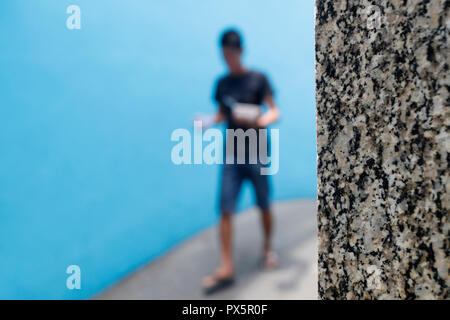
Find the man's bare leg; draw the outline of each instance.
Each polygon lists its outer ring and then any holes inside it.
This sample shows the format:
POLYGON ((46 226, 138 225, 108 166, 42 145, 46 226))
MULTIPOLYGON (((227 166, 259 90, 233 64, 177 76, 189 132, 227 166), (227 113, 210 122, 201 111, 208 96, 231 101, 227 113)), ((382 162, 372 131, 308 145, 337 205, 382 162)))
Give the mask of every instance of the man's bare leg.
POLYGON ((232 213, 222 213, 220 224, 220 232, 221 254, 221 263, 219 269, 224 276, 231 276, 233 273, 233 269, 232 246, 232 213))
POLYGON ((263 210, 262 213, 262 220, 264 237, 263 250, 264 263, 264 267, 269 269, 278 266, 278 261, 277 257, 275 253, 272 249, 272 243, 273 219, 272 214, 270 210, 263 210))
POLYGON ((232 277, 234 272, 232 254, 232 214, 227 212, 222 213, 219 225, 219 235, 221 250, 220 264, 218 268, 214 274, 204 279, 203 283, 205 287, 209 287, 215 285, 216 282, 221 279, 227 279, 232 277))

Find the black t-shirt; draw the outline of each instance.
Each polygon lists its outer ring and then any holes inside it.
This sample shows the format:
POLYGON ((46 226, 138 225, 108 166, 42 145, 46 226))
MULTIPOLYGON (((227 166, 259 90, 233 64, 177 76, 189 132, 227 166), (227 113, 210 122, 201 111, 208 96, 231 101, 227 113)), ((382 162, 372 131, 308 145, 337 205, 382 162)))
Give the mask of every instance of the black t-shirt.
POLYGON ((215 93, 215 99, 224 109, 226 120, 228 124, 228 128, 233 129, 242 128, 234 122, 231 116, 231 110, 230 101, 236 101, 234 102, 253 104, 261 106, 267 96, 273 95, 273 90, 266 76, 262 73, 254 71, 249 71, 240 75, 232 75, 230 74, 219 79, 215 93))
MULTIPOLYGON (((233 102, 252 104, 256 105, 255 108, 260 108, 267 96, 273 96, 273 90, 266 76, 262 73, 254 71, 249 71, 240 75, 232 75, 230 74, 219 79, 215 93, 215 99, 218 103, 220 107, 224 108, 224 112, 226 119, 228 129, 242 129, 244 130, 249 129, 234 122, 231 116, 232 106, 233 102)), ((262 138, 267 144, 267 148, 270 149, 268 142, 267 136, 265 133, 262 137, 257 129, 256 131, 257 141, 257 149, 259 155, 259 142, 262 138)), ((246 161, 248 161, 249 151, 249 142, 246 138, 245 145, 245 153, 246 161)), ((235 143, 234 153, 235 157, 237 154, 237 147, 235 143)), ((226 147, 227 141, 224 145, 224 156, 226 151, 226 147)))

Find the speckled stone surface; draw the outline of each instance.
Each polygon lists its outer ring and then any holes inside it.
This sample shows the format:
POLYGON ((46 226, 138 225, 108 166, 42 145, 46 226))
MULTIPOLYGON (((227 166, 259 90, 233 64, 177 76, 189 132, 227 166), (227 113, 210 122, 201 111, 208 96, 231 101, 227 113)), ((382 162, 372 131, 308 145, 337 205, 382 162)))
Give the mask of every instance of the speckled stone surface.
POLYGON ((386 1, 316 0, 316 77, 318 169, 319 279, 319 296, 324 299, 449 299, 449 293, 449 172, 450 131, 449 72, 449 0, 396 0, 386 1))

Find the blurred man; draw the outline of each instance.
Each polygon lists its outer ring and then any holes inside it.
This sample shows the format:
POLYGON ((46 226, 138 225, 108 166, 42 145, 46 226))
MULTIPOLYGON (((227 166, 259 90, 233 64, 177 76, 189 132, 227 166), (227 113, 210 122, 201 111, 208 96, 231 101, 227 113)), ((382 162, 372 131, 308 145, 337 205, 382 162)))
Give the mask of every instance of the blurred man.
MULTIPOLYGON (((246 68, 242 63, 242 55, 243 51, 241 37, 237 30, 229 30, 224 32, 221 38, 221 46, 224 59, 228 67, 229 73, 218 81, 215 93, 215 99, 219 105, 219 109, 212 122, 217 123, 226 121, 228 129, 241 129, 245 131, 252 128, 256 129, 258 142, 263 138, 267 144, 267 136, 260 133, 258 129, 264 128, 278 120, 279 116, 279 111, 273 100, 273 90, 268 80, 264 74, 246 68), (238 116, 233 110, 239 105, 244 105, 246 109, 254 107, 259 112, 263 103, 268 107, 266 112, 259 114, 256 118, 238 116)), ((264 268, 274 268, 277 263, 277 258, 271 247, 272 217, 269 198, 269 183, 267 175, 261 175, 261 165, 259 157, 256 164, 249 163, 249 139, 245 140, 245 164, 238 164, 236 160, 231 165, 227 162, 223 165, 220 195, 220 204, 221 216, 219 229, 220 229, 221 258, 220 265, 214 273, 204 279, 203 285, 206 295, 227 287, 233 283, 234 268, 231 245, 232 239, 232 225, 231 221, 243 180, 248 180, 252 183, 256 196, 258 206, 261 212, 264 234, 264 241, 262 255, 264 268)), ((229 139, 227 139, 225 149, 228 150, 229 139)))

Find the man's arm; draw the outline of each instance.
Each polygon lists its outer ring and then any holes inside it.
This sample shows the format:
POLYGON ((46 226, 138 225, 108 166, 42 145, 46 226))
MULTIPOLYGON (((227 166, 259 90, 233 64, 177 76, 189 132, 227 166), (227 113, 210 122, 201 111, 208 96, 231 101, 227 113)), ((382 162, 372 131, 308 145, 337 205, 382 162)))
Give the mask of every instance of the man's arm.
POLYGON ((274 101, 273 96, 269 95, 264 99, 264 103, 268 106, 268 110, 263 114, 259 116, 256 120, 251 121, 232 115, 235 122, 245 127, 252 128, 264 128, 275 122, 279 119, 280 112, 274 101))
POLYGON ((201 121, 202 127, 204 129, 206 129, 216 124, 218 124, 224 121, 225 119, 224 106, 220 105, 219 109, 216 114, 210 115, 199 114, 194 117, 194 121, 201 121))
POLYGON ((257 126, 258 127, 262 128, 266 127, 275 122, 279 119, 280 114, 279 110, 274 101, 273 96, 269 95, 264 99, 264 103, 269 107, 267 111, 258 118, 256 122, 257 126))
POLYGON ((224 111, 225 107, 221 104, 219 107, 219 109, 214 118, 215 124, 218 124, 224 121, 225 119, 225 113, 224 111))

